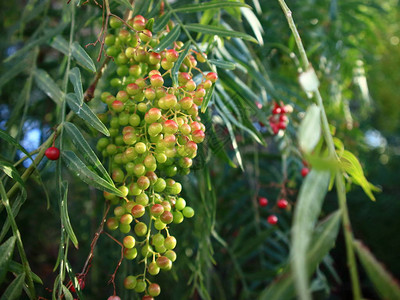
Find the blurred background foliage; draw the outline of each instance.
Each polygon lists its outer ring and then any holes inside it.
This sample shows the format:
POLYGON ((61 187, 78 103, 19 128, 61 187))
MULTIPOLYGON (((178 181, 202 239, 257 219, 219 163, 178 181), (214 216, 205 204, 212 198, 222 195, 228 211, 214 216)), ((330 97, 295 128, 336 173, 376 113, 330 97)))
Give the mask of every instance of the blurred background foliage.
MULTIPOLYGON (((297 145, 296 130, 310 101, 298 85, 299 56, 285 18, 277 1, 261 0, 247 0, 252 10, 234 8, 179 15, 183 24, 196 22, 211 25, 221 25, 255 36, 259 44, 233 39, 220 39, 207 35, 193 34, 201 47, 208 50, 208 57, 235 62, 235 70, 218 69, 220 80, 209 108, 203 117, 209 131, 215 131, 202 148, 194 169, 188 177, 180 179, 184 184, 184 196, 196 211, 196 217, 173 229, 178 240, 178 258, 171 273, 160 275, 158 281, 163 288, 161 299, 255 299, 282 270, 288 258, 292 208, 301 182, 302 158, 297 145), (268 123, 274 101, 281 101, 294 107, 287 130, 274 136, 268 123), (274 203, 285 194, 291 204, 286 211, 279 210, 274 203), (276 213, 280 221, 274 228, 265 221, 271 213, 276 213), (259 207, 257 198, 268 197, 268 207, 259 207)), ((400 227, 400 210, 398 176, 400 161, 400 97, 398 90, 400 83, 400 22, 399 1, 288 0, 309 58, 321 81, 321 91, 328 117, 337 137, 359 158, 369 181, 383 189, 371 202, 358 186, 348 184, 348 204, 355 237, 361 239, 396 278, 400 278, 400 238, 397 232, 400 227)), ((69 39, 67 2, 45 0, 1 1, 0 84, 0 127, 18 140, 29 151, 33 151, 50 136, 52 129, 59 121, 60 108, 36 86, 31 74, 35 66, 46 70, 61 87, 67 58, 49 45, 57 34, 69 39)), ((60 239, 60 222, 57 191, 54 184, 55 164, 44 160, 39 166, 43 182, 49 195, 50 206, 47 210, 45 193, 35 173, 26 184, 28 197, 16 218, 32 269, 43 281, 43 285, 37 285, 39 295, 49 299, 56 275, 53 271, 57 258, 60 239)), ((69 215, 80 245, 79 251, 70 247, 69 260, 75 273, 80 272, 90 250, 90 244, 100 222, 104 207, 102 195, 65 170, 63 177, 69 181, 69 215)), ((346 299, 351 297, 344 242, 340 233, 336 245, 313 277, 312 286, 316 299, 346 299)), ((112 286, 107 283, 120 255, 120 247, 104 235, 99 240, 84 291, 87 299, 102 299, 112 294, 112 286)), ((101 25, 101 9, 92 1, 76 9, 74 40, 83 46, 94 41, 101 25)), ((2 140, 0 156, 2 160, 14 162, 24 155, 2 140)), ((98 135, 75 117, 72 121, 83 129, 94 150, 98 135)), ((365 274, 361 273, 363 294, 367 299, 378 299, 365 274)), ((100 108, 99 95, 109 80, 106 73, 100 81, 91 106, 95 110, 100 108)), ((333 192, 326 198, 323 211, 326 216, 337 208, 337 201, 333 192)), ((87 88, 93 78, 93 73, 81 67, 83 86, 87 88)), ((113 11, 122 16, 124 1, 111 1, 113 11)), ((124 291, 120 284, 118 292, 122 299, 136 299, 134 294, 124 291)), ((133 266, 124 261, 118 277, 119 281, 133 266)), ((99 50, 98 46, 85 48, 94 61, 99 50)), ((172 3, 173 7, 200 2, 182 0, 172 3)), ((4 290, 13 277, 9 274, 0 289, 4 290)), ((18 170, 22 173, 30 162, 26 161, 18 170)), ((151 7, 155 7, 158 1, 149 1, 151 7)), ((137 7, 148 1, 137 0, 137 7)), ((2 224, 6 213, 1 211, 2 224)), ((188 38, 182 34, 181 41, 188 38)))

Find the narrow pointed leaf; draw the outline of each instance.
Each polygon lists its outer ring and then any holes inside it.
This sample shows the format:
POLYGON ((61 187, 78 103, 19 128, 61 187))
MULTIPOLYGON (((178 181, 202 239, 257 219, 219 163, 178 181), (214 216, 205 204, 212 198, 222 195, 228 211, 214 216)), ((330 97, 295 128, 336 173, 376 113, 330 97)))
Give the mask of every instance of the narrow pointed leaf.
POLYGON ((66 99, 69 106, 76 114, 78 116, 84 120, 91 126, 100 132, 107 136, 111 135, 106 127, 89 107, 88 105, 84 103, 81 106, 75 94, 71 94, 67 94, 66 99))
POLYGON ((319 107, 313 104, 308 107, 305 116, 300 125, 298 133, 298 141, 301 149, 306 153, 311 153, 320 140, 321 134, 321 118, 320 111, 319 107))
POLYGON ((71 46, 71 51, 72 55, 75 59, 75 60, 81 64, 86 68, 93 72, 96 72, 96 68, 94 63, 90 56, 87 53, 80 45, 78 42, 74 42, 71 46))
MULTIPOLYGON (((19 275, 23 273, 24 272, 23 267, 21 264, 11 260, 9 264, 8 269, 9 271, 15 273, 19 275)), ((32 279, 36 282, 43 285, 43 282, 39 276, 32 272, 31 273, 32 279)))
POLYGON ((0 130, 0 138, 4 140, 15 147, 22 152, 27 156, 33 161, 33 159, 26 149, 22 146, 11 136, 6 132, 1 129, 0 130))
POLYGON ((75 125, 67 121, 64 125, 65 130, 72 141, 79 151, 80 154, 84 156, 85 161, 91 165, 98 173, 102 178, 111 183, 113 183, 112 179, 92 149, 78 129, 75 125))
POLYGON ((83 181, 88 184, 100 190, 106 191, 114 194, 118 196, 123 197, 124 195, 112 184, 106 181, 93 172, 89 170, 87 166, 78 158, 74 152, 66 150, 62 152, 62 156, 65 163, 68 168, 77 176, 83 181))
MULTIPOLYGON (((334 246, 340 226, 341 214, 339 210, 330 215, 324 220, 318 224, 314 231, 309 250, 307 254, 307 266, 308 276, 310 277, 314 272, 323 259, 334 246)), ((261 293, 259 300, 273 300, 290 299, 295 298, 296 294, 293 274, 289 264, 280 275, 261 293)))
POLYGON ((198 32, 200 33, 212 35, 216 35, 220 37, 226 37, 239 38, 251 41, 251 42, 258 43, 256 39, 253 37, 245 33, 226 29, 222 27, 218 26, 210 25, 206 25, 191 23, 193 24, 188 24, 184 26, 190 31, 198 32))
POLYGON ((64 296, 66 300, 73 300, 74 298, 73 296, 67 287, 63 284, 62 285, 62 289, 64 296))
POLYGON ((5 161, 0 160, 0 170, 2 171, 8 176, 14 180, 18 183, 19 183, 22 193, 23 198, 26 199, 27 194, 26 193, 26 189, 25 184, 15 167, 12 164, 5 161))
POLYGON ((381 299, 400 300, 400 285, 393 277, 384 267, 374 256, 364 244, 360 241, 354 241, 353 243, 354 247, 363 266, 367 273, 369 278, 373 284, 381 299))
POLYGON ((322 204, 328 189, 330 176, 330 172, 313 169, 306 177, 301 187, 296 205, 292 230, 292 240, 291 247, 292 251, 291 256, 291 263, 293 270, 294 278, 299 299, 305 300, 311 298, 308 282, 308 269, 306 263, 306 258, 310 243, 314 226, 320 213, 322 204))
POLYGON ((158 32, 162 30, 166 26, 169 21, 171 17, 171 12, 168 12, 163 15, 163 16, 158 19, 157 18, 153 27, 153 31, 156 32, 158 32))
POLYGON ((230 8, 235 7, 246 7, 251 9, 251 7, 246 4, 238 2, 224 1, 218 1, 216 2, 208 2, 196 4, 185 5, 175 8, 174 11, 177 12, 186 13, 201 12, 205 10, 212 9, 230 8))
POLYGON ((54 37, 50 44, 50 46, 59 51, 65 55, 68 55, 69 49, 68 51, 69 45, 68 43, 62 36, 58 35, 55 37, 54 37))
POLYGON ((34 73, 35 80, 38 87, 49 97, 54 101, 57 105, 62 103, 64 95, 60 88, 58 86, 55 82, 50 76, 47 72, 41 69, 36 69, 34 73))
POLYGON ((20 299, 23 287, 24 286, 25 274, 21 274, 15 278, 7 288, 0 299, 1 300, 13 300, 20 299))
POLYGON ((16 238, 12 236, 0 246, 0 284, 3 280, 10 263, 13 254, 16 238))
POLYGON ((234 70, 236 67, 235 63, 228 61, 221 60, 215 59, 209 59, 209 62, 220 68, 231 70, 234 70))
POLYGON ((30 66, 31 56, 28 55, 28 56, 21 59, 12 64, 4 71, 0 77, 0 89, 8 82, 14 78, 30 66))
POLYGON ((84 300, 84 297, 81 289, 80 284, 72 269, 72 268, 68 260, 65 261, 66 267, 66 269, 70 279, 73 284, 79 300, 84 300))
POLYGON ((180 67, 182 63, 189 51, 190 47, 190 41, 187 41, 183 46, 181 50, 183 51, 179 54, 179 56, 177 60, 174 64, 173 68, 171 70, 173 85, 174 86, 178 86, 178 72, 180 67))
POLYGON ((207 92, 203 100, 201 107, 201 111, 203 114, 206 110, 213 95, 215 87, 214 83, 212 86, 207 92))
POLYGON ((62 202, 61 200, 61 218, 63 225, 67 232, 69 237, 74 245, 77 250, 79 248, 78 241, 72 227, 69 216, 68 211, 68 206, 67 202, 68 198, 68 182, 63 182, 62 186, 64 190, 62 202))
POLYGON ((80 71, 78 67, 74 67, 76 68, 71 69, 69 73, 69 78, 71 82, 73 85, 75 93, 78 99, 80 104, 84 103, 83 102, 83 89, 82 84, 81 75, 80 71))
MULTIPOLYGON (((12 211, 14 218, 18 215, 19 212, 21 207, 24 203, 26 199, 26 196, 24 199, 24 196, 20 194, 20 195, 16 196, 18 197, 13 201, 12 206, 12 211)), ((6 237, 11 225, 10 218, 6 217, 6 219, 2 226, 1 232, 0 235, 0 242, 6 237)))
POLYGON ((181 30, 180 25, 175 25, 175 26, 161 41, 153 50, 156 52, 159 52, 167 48, 174 42, 177 40, 180 34, 181 30))
POLYGON ((116 2, 121 5, 122 5, 126 8, 132 10, 133 8, 131 3, 127 0, 113 0, 116 2))

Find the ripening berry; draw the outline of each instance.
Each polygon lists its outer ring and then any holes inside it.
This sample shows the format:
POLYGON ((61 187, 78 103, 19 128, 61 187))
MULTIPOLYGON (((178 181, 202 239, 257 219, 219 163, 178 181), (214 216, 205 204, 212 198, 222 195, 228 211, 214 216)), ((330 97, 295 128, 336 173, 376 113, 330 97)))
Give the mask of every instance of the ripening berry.
POLYGON ((259 197, 258 202, 259 200, 259 205, 262 207, 264 207, 268 205, 268 201, 267 198, 263 197, 259 197))
POLYGON ((51 160, 58 160, 60 155, 60 150, 58 148, 54 147, 48 147, 50 148, 46 149, 45 154, 46 157, 51 160))
POLYGON ((215 83, 218 78, 218 76, 215 72, 211 72, 206 75, 206 79, 212 81, 210 82, 215 83))
POLYGON ((278 222, 278 220, 277 216, 273 215, 271 215, 267 218, 267 222, 272 225, 276 225, 278 222))
POLYGON ((308 175, 309 171, 310 170, 306 167, 303 167, 301 170, 301 175, 302 177, 306 177, 308 175))
POLYGON ((288 204, 288 201, 284 199, 280 199, 277 203, 277 206, 282 209, 283 209, 287 208, 288 204))

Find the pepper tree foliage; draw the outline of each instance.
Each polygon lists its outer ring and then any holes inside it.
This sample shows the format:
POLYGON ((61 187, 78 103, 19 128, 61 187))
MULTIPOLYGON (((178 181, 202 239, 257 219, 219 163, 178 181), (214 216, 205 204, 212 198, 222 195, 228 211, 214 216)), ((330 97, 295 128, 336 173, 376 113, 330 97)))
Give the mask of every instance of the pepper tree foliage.
POLYGON ((109 87, 116 66, 101 50, 102 40, 92 45, 107 26, 104 19, 112 13, 122 18, 139 14, 154 21, 153 28, 160 28, 170 20, 181 27, 180 34, 174 38, 190 44, 191 49, 204 51, 208 56, 207 67, 219 73, 213 94, 201 105, 201 116, 206 128, 206 140, 199 148, 191 173, 180 178, 183 185, 182 195, 195 209, 197 215, 182 226, 171 226, 178 241, 176 252, 178 258, 170 272, 158 275, 162 299, 278 299, 326 297, 345 283, 338 277, 330 251, 334 246, 339 231, 343 233, 352 292, 355 299, 372 292, 371 285, 382 298, 395 299, 400 297, 399 287, 368 250, 352 234, 345 193, 358 184, 372 201, 377 188, 368 182, 356 155, 363 137, 360 125, 370 115, 372 103, 365 76, 379 31, 385 26, 384 18, 396 5, 397 1, 362 3, 358 1, 237 1, 138 1, 71 2, 31 0, 15 9, 2 2, 3 37, 0 88, 2 97, 1 114, 1 184, 0 283, 5 299, 18 299, 22 292, 28 298, 103 298, 116 293, 123 299, 138 299, 138 294, 123 288, 122 280, 139 266, 123 259, 114 281, 107 285, 121 256, 121 247, 102 230, 104 210, 108 207, 99 189, 104 189, 105 175, 92 176, 101 168, 97 161, 96 141, 107 132, 94 114, 104 112, 100 94, 109 87), (61 158, 55 163, 44 158, 44 151, 54 144, 61 149, 61 158), (275 108, 284 106, 293 113, 283 114, 284 126, 276 128, 275 108), (335 210, 320 210, 327 191, 337 204, 335 210), (77 99, 85 99, 87 105, 66 105, 68 93, 75 93, 77 99), (358 271, 365 270, 372 284, 361 290, 358 271), (78 134, 72 135, 64 128, 67 121, 78 127, 78 134), (277 208, 276 202, 283 197, 290 202, 286 209, 277 208), (279 217, 277 225, 268 224, 267 217, 273 214, 279 217), (258 197, 268 197, 267 207, 259 207, 258 197), (299 172, 306 165, 311 171, 304 179, 299 172), (63 155, 67 150, 75 153, 72 160, 63 155))

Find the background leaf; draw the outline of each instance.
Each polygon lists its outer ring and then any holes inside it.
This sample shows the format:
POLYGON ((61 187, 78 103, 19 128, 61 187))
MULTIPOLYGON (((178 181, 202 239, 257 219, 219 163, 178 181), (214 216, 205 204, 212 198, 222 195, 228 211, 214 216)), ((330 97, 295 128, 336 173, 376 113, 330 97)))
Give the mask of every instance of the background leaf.
POLYGON ((83 92, 81 76, 80 71, 78 67, 76 67, 69 71, 69 78, 71 82, 73 85, 75 93, 80 104, 84 103, 83 102, 83 92))
POLYGON ((63 92, 60 89, 54 81, 46 71, 41 69, 36 69, 34 75, 35 73, 35 79, 36 83, 40 89, 58 105, 62 103, 64 96, 63 92))
POLYGON ((1 297, 0 300, 9 300, 20 299, 24 283, 25 278, 25 274, 20 274, 15 278, 7 288, 1 297))
POLYGON ((11 260, 13 254, 16 238, 12 236, 0 246, 0 283, 2 283, 11 260))

